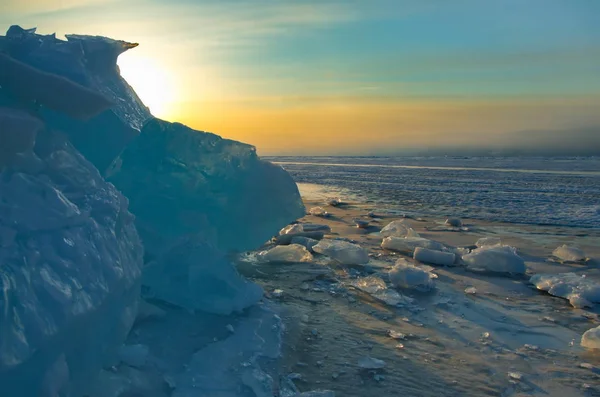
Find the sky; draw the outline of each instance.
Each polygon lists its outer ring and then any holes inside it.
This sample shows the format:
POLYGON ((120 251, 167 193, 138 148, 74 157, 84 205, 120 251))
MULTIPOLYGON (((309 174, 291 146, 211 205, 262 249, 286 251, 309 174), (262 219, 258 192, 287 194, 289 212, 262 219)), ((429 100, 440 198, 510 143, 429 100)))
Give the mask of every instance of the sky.
POLYGON ((191 0, 0 0, 0 30, 13 24, 38 28, 39 33, 103 35, 141 44, 118 58, 121 72, 155 116, 252 144, 264 155, 359 155, 394 154, 409 150, 448 150, 478 148, 545 147, 557 149, 579 147, 600 155, 600 0, 191 0))

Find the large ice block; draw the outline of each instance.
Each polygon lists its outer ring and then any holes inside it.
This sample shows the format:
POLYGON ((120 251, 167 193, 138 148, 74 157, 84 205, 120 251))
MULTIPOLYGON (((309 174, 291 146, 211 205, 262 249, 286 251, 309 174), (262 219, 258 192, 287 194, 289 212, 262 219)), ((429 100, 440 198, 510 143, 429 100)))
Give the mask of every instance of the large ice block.
MULTIPOLYGON (((124 340, 135 318, 139 294, 143 253, 132 215, 127 211, 128 201, 112 185, 105 182, 97 170, 62 137, 41 129, 36 136, 35 146, 15 154, 0 172, 0 395, 8 396, 81 396, 107 360, 124 340)), ((10 140, 11 134, 3 134, 0 147, 10 140)))
POLYGON ((282 168, 260 160, 252 146, 222 138, 213 134, 193 130, 181 124, 152 119, 121 155, 107 174, 110 181, 129 198, 132 212, 136 215, 136 224, 145 246, 149 265, 145 270, 143 283, 155 298, 193 309, 205 310, 224 314, 243 309, 260 299, 261 293, 258 287, 243 282, 231 265, 219 252, 243 251, 257 248, 274 235, 284 225, 304 214, 304 209, 295 183, 282 168))
POLYGON ((225 251, 233 250, 242 251, 255 249, 277 233, 282 226, 304 215, 305 211, 296 185, 288 173, 280 167, 259 159, 253 146, 219 137, 214 134, 194 130, 181 124, 152 119, 146 124, 141 133, 124 151, 108 174, 108 179, 129 198, 132 212, 137 216, 137 226, 149 255, 158 255, 163 247, 169 247, 180 237, 195 234, 202 240, 209 240, 219 249, 225 251))
MULTIPOLYGON (((152 115, 134 91, 120 75, 116 62, 119 55, 138 44, 96 36, 67 35, 67 41, 58 39, 53 35, 40 35, 35 33, 35 29, 25 29, 12 25, 5 36, 0 36, 0 50, 14 59, 41 71, 64 77, 73 82, 77 83, 106 98, 112 105, 109 109, 88 121, 77 120, 68 116, 69 112, 55 112, 42 105, 42 112, 48 125, 67 133, 74 146, 103 173, 106 169, 125 147, 130 140, 138 134, 144 123, 152 115)), ((35 96, 49 97, 53 101, 60 101, 67 91, 54 89, 46 84, 35 84, 35 96)), ((24 83, 18 86, 23 90, 24 83)), ((70 105, 75 110, 79 107, 70 105)), ((62 84, 63 89, 69 85, 62 84)))

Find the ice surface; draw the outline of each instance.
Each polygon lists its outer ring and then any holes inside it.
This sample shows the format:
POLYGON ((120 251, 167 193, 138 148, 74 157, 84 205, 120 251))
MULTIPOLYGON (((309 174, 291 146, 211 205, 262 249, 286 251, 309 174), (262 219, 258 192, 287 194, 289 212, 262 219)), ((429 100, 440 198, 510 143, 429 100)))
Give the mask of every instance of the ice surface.
POLYGON ((322 240, 312 248, 316 252, 325 255, 333 259, 343 265, 356 265, 368 263, 369 259, 367 251, 358 245, 339 240, 322 240))
POLYGON ((44 117, 49 126, 67 133, 75 147, 102 172, 110 165, 131 139, 137 135, 143 124, 151 115, 130 86, 120 76, 116 62, 118 55, 138 45, 108 38, 91 36, 67 35, 67 41, 59 40, 53 35, 38 35, 33 31, 11 26, 5 37, 0 36, 8 55, 19 61, 45 72, 64 77, 97 93, 111 102, 111 108, 87 122, 78 121, 64 115, 65 109, 84 110, 93 106, 81 107, 86 102, 78 101, 80 105, 74 104, 70 93, 81 91, 64 84, 44 85, 47 91, 36 90, 36 98, 47 92, 53 102, 61 101, 59 110, 64 113, 59 113, 49 110, 43 110, 44 117), (55 95, 59 91, 62 95, 55 95))
POLYGON ((499 245, 493 246, 484 246, 476 249, 462 258, 463 262, 470 268, 474 270, 481 270, 485 271, 503 273, 524 274, 526 270, 525 262, 517 253, 514 247, 499 245))
POLYGON ((147 362, 149 354, 149 350, 148 346, 137 344, 135 345, 124 345, 120 347, 118 352, 119 360, 127 365, 134 367, 140 367, 144 366, 147 362))
POLYGON ((276 263, 288 263, 309 262, 313 260, 313 256, 303 245, 295 244, 291 244, 289 245, 284 245, 276 246, 267 251, 264 251, 259 254, 259 257, 262 261, 276 263))
POLYGON ((385 237, 382 242, 381 247, 385 249, 412 254, 417 247, 426 248, 432 250, 441 251, 445 250, 444 245, 438 242, 419 237, 408 237, 404 238, 396 237, 385 237))
POLYGON ((574 247, 566 245, 562 245, 553 251, 552 255, 564 261, 574 262, 578 262, 586 260, 586 255, 581 249, 574 247))
POLYGON ((273 386, 273 381, 270 376, 263 372, 259 365, 259 360, 272 359, 278 358, 281 353, 281 341, 283 325, 278 315, 269 307, 255 307, 250 309, 248 313, 236 328, 236 332, 223 339, 209 345, 195 354, 184 372, 178 375, 175 381, 176 387, 171 397, 212 396, 227 397, 263 397, 273 386), (243 386, 250 386, 247 392, 243 386))
POLYGON ((37 135, 34 149, 21 154, 0 173, 0 292, 0 376, 1 394, 8 396, 82 395, 105 362, 115 356, 117 348, 122 344, 136 316, 139 293, 143 251, 127 201, 114 187, 103 180, 97 170, 60 136, 41 129, 37 135))
POLYGON ((597 181, 600 168, 600 157, 542 157, 416 156, 375 157, 339 157, 334 160, 330 157, 279 157, 272 160, 287 162, 285 167, 298 183, 315 184, 326 183, 339 191, 360 192, 364 201, 369 201, 371 206, 409 214, 418 217, 438 218, 450 214, 454 217, 466 219, 480 219, 525 224, 550 225, 597 228, 600 223, 600 206, 597 199, 600 195, 600 185, 597 181), (569 186, 570 194, 565 194, 564 186, 569 186), (511 195, 518 195, 521 199, 513 200, 511 195))
POLYGON ((593 282, 584 276, 580 276, 574 273, 561 273, 559 274, 537 274, 531 277, 530 282, 535 285, 537 289, 545 291, 552 295, 566 299, 575 307, 579 308, 593 305, 595 303, 600 303, 600 284, 593 282))
POLYGON ((302 227, 302 231, 305 232, 322 232, 327 233, 331 231, 331 230, 330 226, 323 224, 305 223, 301 225, 302 227))
POLYGON ((335 397, 335 392, 328 390, 313 390, 315 391, 310 391, 297 394, 297 396, 295 397, 335 397))
POLYGON ((17 158, 18 154, 30 150, 34 147, 36 135, 43 126, 42 122, 23 111, 7 108, 0 107, 0 168, 11 163, 17 158))
POLYGON ((185 240, 147 264, 144 268, 142 279, 146 297, 157 298, 190 310, 199 310, 219 314, 230 314, 234 312, 238 312, 255 304, 262 298, 263 290, 257 285, 249 282, 239 275, 237 271, 222 253, 206 242, 191 239, 185 240))
POLYGON ((497 237, 485 237, 478 239, 475 245, 479 248, 480 248, 484 246, 488 246, 501 245, 501 239, 497 237))
POLYGON ((600 349, 600 325, 587 331, 582 335, 581 344, 583 347, 591 349, 600 349))
POLYGON ((435 265, 446 266, 452 266, 454 263, 456 258, 454 253, 438 251, 420 247, 415 247, 413 258, 418 261, 423 263, 427 263, 435 265))
POLYGON ((433 281, 436 276, 430 272, 417 267, 407 262, 404 258, 400 258, 389 272, 390 281, 395 287, 400 288, 415 289, 423 291, 427 291, 434 287, 434 283, 433 281))
POLYGON ((363 369, 367 369, 371 370, 376 369, 381 369, 385 367, 386 365, 385 361, 367 356, 368 357, 363 357, 359 359, 358 364, 359 367, 363 369))

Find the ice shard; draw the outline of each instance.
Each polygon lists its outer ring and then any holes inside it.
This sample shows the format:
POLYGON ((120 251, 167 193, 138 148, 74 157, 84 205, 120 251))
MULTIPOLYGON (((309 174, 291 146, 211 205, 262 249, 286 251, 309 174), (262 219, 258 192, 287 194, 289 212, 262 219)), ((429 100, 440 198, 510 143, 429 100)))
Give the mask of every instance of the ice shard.
MULTIPOLYGON (((24 29, 18 26, 12 26, 5 36, 0 36, 0 50, 13 60, 34 68, 40 72, 62 77, 90 90, 84 101, 68 101, 70 94, 74 89, 66 83, 48 77, 45 81, 53 84, 37 84, 44 76, 31 72, 36 79, 27 84, 24 78, 18 86, 21 91, 27 86, 31 89, 25 94, 32 94, 37 102, 41 99, 59 106, 58 113, 55 106, 43 106, 41 111, 48 125, 68 134, 70 140, 77 149, 103 173, 125 147, 129 141, 137 135, 145 122, 152 117, 148 109, 141 101, 134 91, 120 75, 116 62, 118 55, 136 46, 138 44, 96 36, 67 35, 67 41, 58 39, 53 35, 40 35, 35 33, 35 29, 24 29), (110 102, 110 108, 88 120, 83 117, 72 117, 78 115, 87 116, 90 108, 104 100, 110 102), (100 99, 93 94, 101 94, 100 99)), ((6 74, 6 68, 11 65, 0 61, 0 75, 6 74)))

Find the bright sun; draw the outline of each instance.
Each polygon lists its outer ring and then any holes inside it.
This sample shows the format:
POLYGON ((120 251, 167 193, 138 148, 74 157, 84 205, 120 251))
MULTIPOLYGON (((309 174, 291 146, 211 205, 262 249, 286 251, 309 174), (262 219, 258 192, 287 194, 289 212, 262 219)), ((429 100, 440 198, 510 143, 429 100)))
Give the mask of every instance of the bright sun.
POLYGON ((145 105, 150 109, 151 113, 155 116, 163 118, 168 118, 173 112, 172 107, 175 101, 175 87, 174 82, 164 67, 155 59, 137 56, 137 54, 124 54, 119 57, 118 62, 122 77, 131 85, 145 105))

